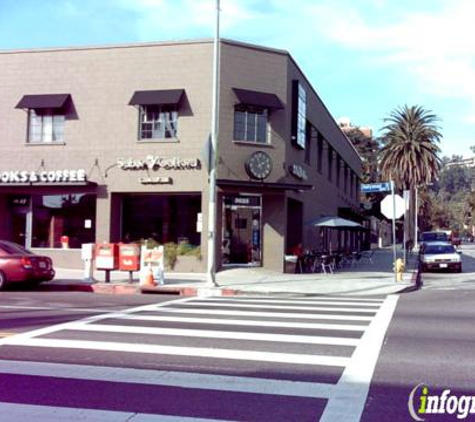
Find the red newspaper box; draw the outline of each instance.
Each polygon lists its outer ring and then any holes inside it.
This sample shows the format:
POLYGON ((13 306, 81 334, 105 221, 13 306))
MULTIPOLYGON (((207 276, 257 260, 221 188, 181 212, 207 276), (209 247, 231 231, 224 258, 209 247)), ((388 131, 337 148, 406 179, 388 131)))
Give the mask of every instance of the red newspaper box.
POLYGON ((133 244, 119 244, 119 270, 124 271, 140 271, 140 249, 139 245, 131 243, 133 244))
POLYGON ((118 267, 118 245, 111 243, 105 243, 101 244, 96 244, 95 251, 95 255, 96 269, 101 270, 116 270, 118 267))

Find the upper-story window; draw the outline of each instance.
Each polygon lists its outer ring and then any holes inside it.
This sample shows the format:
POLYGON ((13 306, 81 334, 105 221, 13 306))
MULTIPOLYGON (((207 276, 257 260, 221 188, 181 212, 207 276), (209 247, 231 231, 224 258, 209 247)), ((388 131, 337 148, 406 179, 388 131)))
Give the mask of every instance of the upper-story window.
POLYGON ((305 159, 305 163, 310 165, 311 163, 311 157, 312 145, 313 143, 317 144, 318 133, 317 131, 312 124, 308 121, 307 120, 306 135, 305 159))
POLYGON ((328 168, 327 166, 328 174, 328 180, 331 181, 332 181, 333 177, 333 164, 334 154, 333 149, 329 144, 328 146, 328 168))
POLYGON ((46 143, 55 142, 63 142, 64 128, 65 117, 63 113, 50 109, 31 109, 29 112, 29 119, 28 142, 33 143, 38 143, 42 142, 46 143))
POLYGON ((243 141, 261 143, 268 143, 268 110, 263 108, 258 108, 250 106, 236 105, 234 113, 234 141, 243 141))
POLYGON ((305 149, 306 145, 306 128, 307 116, 306 118, 307 110, 307 93, 304 87, 298 80, 294 80, 292 87, 292 120, 291 124, 292 134, 292 141, 295 146, 301 149, 305 149))
POLYGON ((348 166, 345 162, 344 167, 344 193, 347 193, 348 189, 348 175, 349 171, 348 166))
POLYGON ((233 140, 239 141, 263 144, 270 143, 270 132, 269 128, 270 124, 270 114, 274 111, 284 108, 276 94, 248 90, 237 88, 232 88, 239 102, 234 106, 234 123, 233 140))
POLYGON ((317 140, 317 170, 320 174, 322 173, 323 165, 323 157, 324 143, 324 139, 322 135, 318 131, 317 140))
POLYGON ((25 95, 15 107, 27 110, 28 114, 28 131, 27 142, 36 144, 45 143, 64 143, 64 130, 68 106, 70 105, 70 94, 47 94, 43 95, 25 95))
POLYGON ((177 137, 178 113, 174 106, 149 105, 140 106, 140 116, 139 139, 143 140, 156 139, 175 138, 177 137))
POLYGON ((336 186, 339 187, 340 187, 341 171, 341 158, 337 153, 336 160, 336 186))
POLYGON ((174 90, 162 90, 136 91, 129 102, 129 105, 134 105, 139 107, 139 118, 138 139, 146 141, 161 140, 177 138, 178 130, 178 123, 180 103, 184 93, 184 89, 176 89, 174 90))

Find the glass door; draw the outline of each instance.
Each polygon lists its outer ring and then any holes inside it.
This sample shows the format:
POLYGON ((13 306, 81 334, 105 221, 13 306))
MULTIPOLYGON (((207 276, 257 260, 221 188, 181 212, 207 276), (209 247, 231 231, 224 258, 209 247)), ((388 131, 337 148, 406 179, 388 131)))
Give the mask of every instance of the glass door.
POLYGON ((12 196, 9 198, 9 202, 11 213, 11 231, 10 240, 27 248, 31 247, 31 214, 30 205, 31 201, 29 196, 12 196))
POLYGON ((261 236, 261 196, 243 196, 228 196, 224 198, 223 227, 222 252, 222 265, 234 265, 239 264, 243 265, 260 266, 262 253, 261 236))

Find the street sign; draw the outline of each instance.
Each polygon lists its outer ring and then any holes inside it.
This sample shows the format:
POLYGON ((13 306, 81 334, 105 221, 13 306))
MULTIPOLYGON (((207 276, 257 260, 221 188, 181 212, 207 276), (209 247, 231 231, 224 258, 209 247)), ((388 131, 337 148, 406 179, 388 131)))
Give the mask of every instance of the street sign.
POLYGON ((389 191, 391 190, 391 186, 390 182, 381 182, 383 183, 379 183, 363 184, 361 186, 361 191, 364 193, 382 192, 389 191))
POLYGON ((394 208, 393 205, 393 195, 387 195, 381 202, 381 212, 386 218, 391 219, 397 219, 404 215, 405 211, 405 202, 403 198, 399 195, 395 194, 394 197, 394 208))

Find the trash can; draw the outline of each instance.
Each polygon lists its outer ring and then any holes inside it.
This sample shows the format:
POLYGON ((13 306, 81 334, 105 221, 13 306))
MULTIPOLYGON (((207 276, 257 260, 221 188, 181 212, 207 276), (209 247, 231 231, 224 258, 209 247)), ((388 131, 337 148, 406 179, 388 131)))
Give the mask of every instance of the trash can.
POLYGON ((290 273, 294 274, 296 271, 296 267, 298 259, 299 258, 295 255, 285 255, 284 258, 284 273, 290 273))

